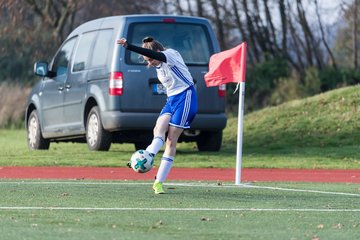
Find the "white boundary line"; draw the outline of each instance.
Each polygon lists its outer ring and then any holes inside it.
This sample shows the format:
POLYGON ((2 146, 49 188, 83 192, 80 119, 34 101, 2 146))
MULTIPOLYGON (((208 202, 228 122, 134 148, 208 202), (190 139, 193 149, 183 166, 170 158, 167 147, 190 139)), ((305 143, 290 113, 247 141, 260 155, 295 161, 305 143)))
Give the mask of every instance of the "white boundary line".
POLYGON ((0 208, 0 210, 47 210, 51 211, 54 210, 77 211, 234 211, 238 212, 241 211, 264 212, 360 212, 360 209, 315 209, 297 208, 293 209, 289 208, 273 208, 275 209, 269 208, 115 208, 101 208, 93 207, 95 208, 87 207, 29 207, 25 206, 21 207, 8 207, 4 206, 0 208))
MULTIPOLYGON (((238 185, 221 185, 219 186, 209 185, 209 187, 225 187, 230 188, 228 187, 233 187, 254 188, 258 189, 277 190, 281 191, 298 192, 317 193, 321 194, 334 195, 338 195, 351 196, 360 197, 360 194, 353 193, 335 192, 326 191, 314 190, 299 189, 283 188, 278 187, 260 186, 256 186, 248 184, 240 184, 238 185)), ((175 184, 170 184, 172 185, 183 186, 187 186, 185 185, 173 183, 175 184)), ((202 186, 200 185, 187 185, 188 186, 198 186, 196 187, 202 186)), ((206 185, 202 185, 204 187, 206 185)))
MULTIPOLYGON (((222 188, 252 188, 270 190, 274 190, 294 192, 302 192, 322 194, 331 195, 340 195, 347 196, 360 197, 360 194, 352 193, 338 192, 322 191, 318 190, 298 189, 287 188, 264 186, 257 186, 249 184, 243 184, 237 185, 231 184, 224 184, 218 185, 215 183, 176 183, 170 182, 165 185, 170 186, 193 187, 199 187, 222 188)), ((41 185, 52 184, 59 184, 82 185, 152 185, 152 182, 129 182, 125 181, 119 182, 104 182, 98 181, 100 182, 76 181, 45 181, 47 182, 39 181, 27 181, 21 180, 23 181, 0 181, 0 184, 37 184, 41 185)))
POLYGON ((325 194, 338 195, 351 196, 360 197, 360 194, 353 193, 335 192, 324 191, 316 190, 297 189, 284 188, 276 187, 260 186, 256 186, 248 185, 243 187, 252 188, 264 189, 275 190, 285 191, 296 192, 303 192, 314 193, 325 194))

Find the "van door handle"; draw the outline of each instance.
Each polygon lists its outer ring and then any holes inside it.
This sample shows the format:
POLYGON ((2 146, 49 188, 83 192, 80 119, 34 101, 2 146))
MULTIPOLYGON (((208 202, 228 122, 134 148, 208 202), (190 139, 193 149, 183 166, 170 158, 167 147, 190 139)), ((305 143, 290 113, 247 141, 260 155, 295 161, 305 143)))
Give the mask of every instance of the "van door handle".
POLYGON ((69 84, 65 85, 65 87, 66 89, 70 89, 72 87, 70 86, 72 85, 69 84))
POLYGON ((59 86, 58 89, 58 91, 63 91, 64 89, 64 87, 63 86, 59 86))

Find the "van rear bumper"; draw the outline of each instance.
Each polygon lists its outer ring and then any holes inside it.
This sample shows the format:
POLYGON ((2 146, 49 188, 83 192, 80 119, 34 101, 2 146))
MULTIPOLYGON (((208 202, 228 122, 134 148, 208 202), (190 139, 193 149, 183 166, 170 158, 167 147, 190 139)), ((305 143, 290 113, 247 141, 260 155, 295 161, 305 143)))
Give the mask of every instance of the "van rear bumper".
POLYGON ((213 114, 203 114, 199 113, 201 114, 197 114, 195 118, 191 124, 191 129, 200 130, 215 130, 213 131, 225 129, 224 128, 226 127, 227 119, 225 113, 213 114))
MULTIPOLYGON (((154 127, 157 119, 159 115, 158 113, 126 113, 118 111, 108 111, 106 112, 102 112, 102 120, 104 129, 109 131, 128 130, 152 130, 154 127)), ((221 130, 225 128, 227 120, 225 113, 213 114, 206 114, 198 113, 193 121, 191 125, 191 129, 202 130, 221 130)))

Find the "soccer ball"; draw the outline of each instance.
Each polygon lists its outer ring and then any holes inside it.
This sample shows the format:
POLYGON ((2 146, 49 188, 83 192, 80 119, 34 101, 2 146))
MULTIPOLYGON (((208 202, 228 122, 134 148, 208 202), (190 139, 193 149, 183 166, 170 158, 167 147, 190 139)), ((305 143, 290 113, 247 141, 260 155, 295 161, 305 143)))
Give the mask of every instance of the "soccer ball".
POLYGON ((134 171, 140 173, 145 173, 149 171, 153 167, 154 161, 153 157, 152 157, 148 151, 144 150, 137 150, 131 157, 131 166, 134 171))

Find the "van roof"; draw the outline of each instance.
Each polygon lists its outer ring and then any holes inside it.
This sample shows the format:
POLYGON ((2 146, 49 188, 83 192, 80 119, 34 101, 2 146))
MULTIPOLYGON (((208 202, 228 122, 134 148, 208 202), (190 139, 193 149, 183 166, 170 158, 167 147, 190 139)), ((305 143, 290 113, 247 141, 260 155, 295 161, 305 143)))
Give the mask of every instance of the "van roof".
POLYGON ((205 23, 210 23, 206 18, 189 16, 172 15, 154 14, 137 14, 135 15, 127 15, 111 16, 97 19, 86 22, 82 24, 72 31, 71 34, 66 38, 68 39, 83 32, 89 31, 100 28, 103 22, 107 21, 118 22, 124 22, 125 20, 131 22, 136 22, 159 21, 163 21, 173 19, 177 22, 182 22, 205 23))

